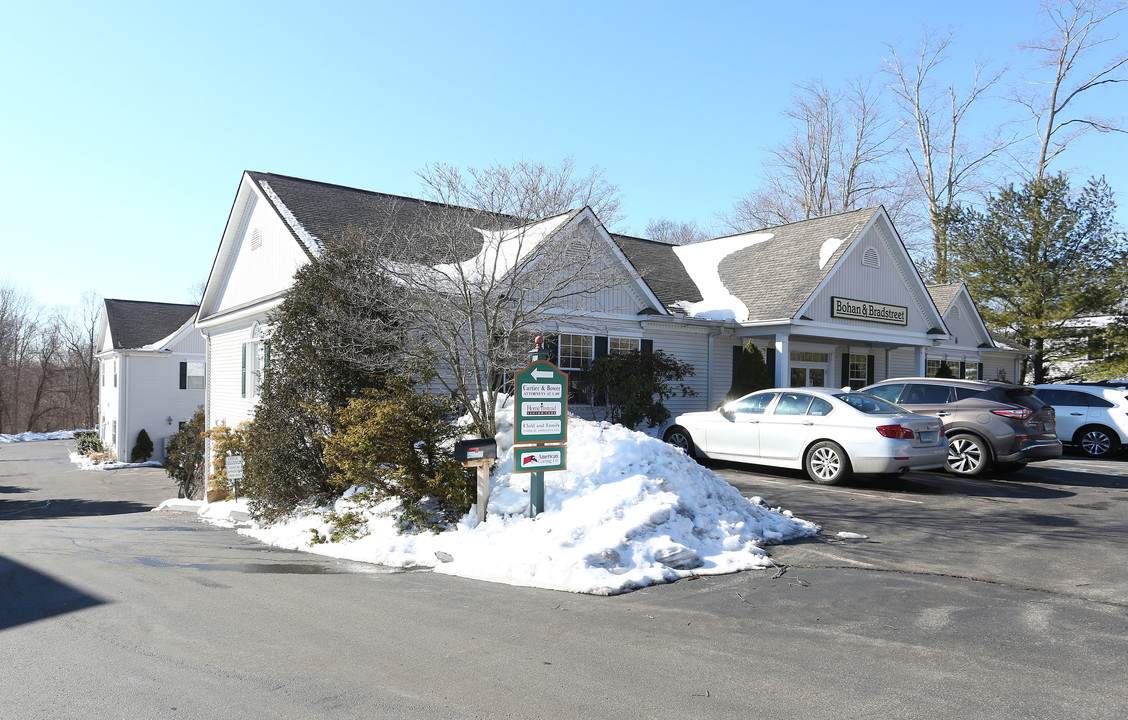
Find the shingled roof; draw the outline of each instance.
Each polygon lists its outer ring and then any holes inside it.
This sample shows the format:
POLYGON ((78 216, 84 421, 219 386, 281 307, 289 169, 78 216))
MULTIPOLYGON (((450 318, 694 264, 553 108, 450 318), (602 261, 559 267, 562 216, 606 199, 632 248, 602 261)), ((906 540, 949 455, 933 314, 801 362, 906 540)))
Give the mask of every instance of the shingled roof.
POLYGON ((192 305, 111 299, 106 299, 104 303, 107 324, 112 338, 114 349, 138 349, 152 344, 172 334, 179 329, 197 313, 198 305, 192 305))
POLYGON ((610 236, 664 307, 680 301, 699 302, 703 299, 700 292, 674 251, 675 246, 661 242, 612 233, 610 236))
POLYGON ((510 216, 406 197, 364 190, 276 174, 248 171, 247 175, 265 193, 275 210, 301 243, 309 255, 344 236, 350 230, 373 233, 382 233, 396 227, 396 237, 412 237, 410 247, 400 247, 405 259, 433 262, 459 262, 474 256, 482 248, 483 238, 474 228, 489 230, 507 229, 520 226, 523 221, 510 216), (459 255, 450 258, 450 241, 437 237, 449 232, 458 227, 459 255))
POLYGON ((949 284, 928 285, 927 289, 934 303, 941 314, 944 315, 948 310, 958 295, 964 283, 951 283, 949 284))
POLYGON ((749 321, 793 318, 842 256, 879 211, 880 207, 869 207, 756 231, 753 235, 770 234, 770 239, 757 242, 724 258, 719 267, 719 275, 724 287, 747 306, 749 321), (828 240, 842 240, 824 262, 819 261, 828 240))

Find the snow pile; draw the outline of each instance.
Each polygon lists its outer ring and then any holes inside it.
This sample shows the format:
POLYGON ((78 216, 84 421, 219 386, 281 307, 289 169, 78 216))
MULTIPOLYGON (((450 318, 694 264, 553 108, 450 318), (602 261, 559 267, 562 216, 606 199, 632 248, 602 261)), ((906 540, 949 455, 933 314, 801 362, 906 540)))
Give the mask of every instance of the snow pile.
POLYGON ((81 455, 76 452, 70 452, 69 457, 70 461, 82 470, 114 470, 130 468, 153 467, 163 467, 162 463, 158 461, 149 461, 141 463, 132 463, 112 461, 108 462, 97 462, 84 455, 81 455))
MULTIPOLYGON (((486 522, 478 524, 474 509, 455 526, 443 532, 401 536, 395 529, 393 501, 374 506, 358 502, 352 493, 336 502, 335 511, 361 513, 367 520, 363 537, 351 541, 309 544, 315 533, 326 538, 333 530, 322 514, 328 507, 266 527, 252 526, 239 531, 272 545, 396 567, 433 567, 436 572, 516 585, 607 595, 694 575, 720 574, 772 565, 762 546, 816 534, 819 526, 766 506, 761 498, 747 499, 721 478, 663 442, 620 426, 569 418, 567 470, 545 473, 545 510, 535 519, 528 518, 530 473, 513 473, 511 410, 498 437, 501 459, 494 468, 486 522)), ((194 506, 204 519, 229 523, 247 515, 243 502, 194 506)), ((187 509, 182 500, 162 509, 187 509)))
POLYGON ((58 440, 73 439, 74 433, 79 431, 57 431, 46 433, 41 433, 25 432, 13 435, 9 434, 0 434, 0 444, 19 442, 49 440, 58 440))
POLYGON ((727 257, 754 244, 768 241, 775 236, 770 233, 748 233, 675 247, 673 249, 704 298, 700 302, 680 301, 674 304, 690 316, 722 320, 734 320, 742 323, 748 319, 748 311, 743 302, 729 291, 720 278, 719 265, 727 257))

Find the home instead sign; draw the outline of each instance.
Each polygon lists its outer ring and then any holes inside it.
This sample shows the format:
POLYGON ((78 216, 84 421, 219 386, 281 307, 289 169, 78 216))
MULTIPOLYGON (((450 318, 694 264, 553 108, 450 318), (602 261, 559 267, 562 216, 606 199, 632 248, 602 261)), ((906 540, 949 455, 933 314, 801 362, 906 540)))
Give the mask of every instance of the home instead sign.
POLYGON ((908 307, 837 297, 832 297, 832 317, 907 326, 908 307))

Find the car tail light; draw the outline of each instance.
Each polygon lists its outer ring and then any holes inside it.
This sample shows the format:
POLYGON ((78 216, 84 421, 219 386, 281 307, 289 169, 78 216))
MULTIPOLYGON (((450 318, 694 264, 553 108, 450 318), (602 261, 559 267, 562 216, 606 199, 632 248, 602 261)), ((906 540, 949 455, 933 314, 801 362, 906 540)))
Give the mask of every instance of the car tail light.
POLYGON ((1015 407, 1003 410, 992 410, 991 412, 1000 416, 1020 420, 1025 420, 1030 417, 1033 413, 1031 409, 1023 407, 1015 407))
POLYGON ((911 439, 915 437, 913 430, 904 427, 900 425, 887 425, 883 426, 879 426, 875 429, 884 437, 898 439, 911 439))

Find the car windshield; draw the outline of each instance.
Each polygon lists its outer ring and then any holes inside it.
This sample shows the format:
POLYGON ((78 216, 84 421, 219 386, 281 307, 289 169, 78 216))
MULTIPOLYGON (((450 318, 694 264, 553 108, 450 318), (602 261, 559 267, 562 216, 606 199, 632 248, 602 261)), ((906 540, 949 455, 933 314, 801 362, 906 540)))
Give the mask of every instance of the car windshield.
POLYGON ((865 414, 894 414, 908 412, 902 408, 878 397, 862 393, 841 393, 833 396, 865 414))

